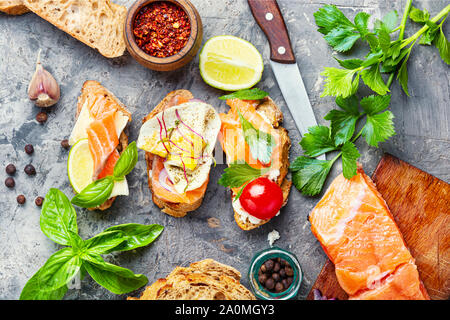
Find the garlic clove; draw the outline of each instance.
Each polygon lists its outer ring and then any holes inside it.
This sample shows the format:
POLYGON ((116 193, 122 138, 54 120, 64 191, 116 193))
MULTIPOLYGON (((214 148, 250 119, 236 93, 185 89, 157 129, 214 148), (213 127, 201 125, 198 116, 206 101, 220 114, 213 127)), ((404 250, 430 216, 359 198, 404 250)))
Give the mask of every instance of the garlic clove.
POLYGON ((39 107, 49 107, 55 104, 59 101, 60 97, 60 89, 58 84, 55 79, 48 71, 44 69, 40 61, 40 50, 38 56, 36 65, 36 69, 28 88, 28 95, 31 100, 39 107))

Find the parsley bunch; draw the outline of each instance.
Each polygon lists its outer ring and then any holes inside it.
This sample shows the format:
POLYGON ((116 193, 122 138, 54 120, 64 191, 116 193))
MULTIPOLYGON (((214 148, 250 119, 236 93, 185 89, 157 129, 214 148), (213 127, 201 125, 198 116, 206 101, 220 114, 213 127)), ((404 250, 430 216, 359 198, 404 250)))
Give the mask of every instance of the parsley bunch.
POLYGON ((450 65, 450 46, 442 30, 443 24, 450 11, 450 4, 431 20, 427 10, 422 10, 412 7, 412 0, 408 0, 400 25, 396 27, 398 18, 397 11, 391 11, 380 20, 375 20, 373 29, 369 31, 368 24, 370 15, 364 12, 357 13, 352 23, 336 6, 326 5, 314 14, 316 23, 328 44, 339 52, 345 52, 351 49, 358 40, 366 42, 371 49, 364 59, 336 59, 342 68, 327 67, 321 74, 326 77, 324 90, 321 96, 335 96, 339 109, 331 110, 324 118, 330 121, 330 127, 320 125, 309 128, 300 143, 304 151, 304 156, 298 157, 291 165, 294 186, 303 193, 311 196, 319 194, 334 162, 342 156, 343 175, 349 180, 357 173, 357 159, 361 156, 354 143, 361 135, 370 146, 377 147, 379 143, 385 141, 395 134, 393 122, 394 115, 388 110, 391 96, 387 94, 396 74, 397 79, 405 92, 409 97, 407 64, 411 51, 416 42, 425 45, 435 45, 444 61, 450 65), (422 28, 411 37, 403 39, 408 15, 412 21, 422 24, 422 28), (378 94, 362 98, 359 102, 356 94, 361 80, 371 89, 378 94), (315 157, 333 151, 338 151, 337 155, 329 161, 315 159, 315 157), (386 83, 382 77, 383 73, 390 74, 386 83), (398 38, 394 41, 393 34, 398 31, 398 38), (355 134, 357 128, 363 127, 355 134))

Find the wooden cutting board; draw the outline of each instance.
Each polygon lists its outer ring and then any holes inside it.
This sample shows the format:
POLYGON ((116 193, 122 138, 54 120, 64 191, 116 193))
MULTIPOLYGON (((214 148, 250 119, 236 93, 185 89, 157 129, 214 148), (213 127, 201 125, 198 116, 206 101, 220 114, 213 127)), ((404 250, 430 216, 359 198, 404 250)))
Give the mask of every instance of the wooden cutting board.
MULTIPOLYGON (((372 177, 379 191, 388 205, 402 234, 407 245, 416 261, 420 276, 429 294, 432 299, 441 300, 450 299, 450 185, 432 176, 389 154, 385 154, 378 165, 372 177)), ((341 288, 336 278, 333 263, 328 259, 306 299, 313 300, 313 289, 319 289, 323 295, 340 299, 348 299, 347 295, 341 288)))

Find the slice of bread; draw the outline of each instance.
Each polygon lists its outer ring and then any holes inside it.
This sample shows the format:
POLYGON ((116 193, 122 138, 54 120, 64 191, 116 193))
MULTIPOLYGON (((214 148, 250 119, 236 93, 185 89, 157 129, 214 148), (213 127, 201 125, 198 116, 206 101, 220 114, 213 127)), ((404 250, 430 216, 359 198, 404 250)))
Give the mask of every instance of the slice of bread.
MULTIPOLYGON (((153 161, 153 154, 146 152, 145 157, 147 165, 148 183, 150 189, 152 193, 152 199, 155 204, 165 213, 172 216, 177 218, 186 216, 188 212, 196 210, 202 203, 204 197, 200 198, 195 202, 190 204, 184 203, 171 203, 157 197, 152 190, 152 177, 150 173, 152 169, 153 161)), ((169 93, 143 120, 143 124, 144 123, 159 113, 166 109, 175 105, 174 102, 178 96, 186 100, 189 100, 194 98, 191 92, 187 90, 177 90, 169 93)))
POLYGON ((29 12, 28 8, 25 6, 23 0, 0 0, 0 11, 11 15, 20 15, 29 12))
POLYGON ((96 49, 104 56, 110 58, 118 57, 124 54, 126 47, 123 34, 125 21, 127 12, 127 8, 123 6, 115 4, 108 0, 24 0, 25 5, 32 11, 52 24, 89 46, 96 49))
MULTIPOLYGON (((283 205, 284 207, 287 203, 292 183, 292 182, 286 178, 289 168, 289 152, 291 145, 291 141, 288 135, 288 131, 280 125, 283 120, 283 115, 280 109, 270 97, 265 97, 255 109, 266 117, 270 121, 273 128, 279 133, 282 152, 281 151, 282 165, 280 169, 280 174, 277 180, 278 185, 282 188, 284 202, 283 205)), ((270 221, 270 219, 264 220, 257 224, 254 224, 249 221, 243 221, 238 213, 234 210, 234 217, 236 222, 241 229, 246 231, 254 229, 270 221)), ((233 202, 234 197, 233 193, 231 197, 233 202)))
MULTIPOLYGON (((127 110, 125 105, 114 96, 115 95, 105 88, 97 81, 88 80, 84 83, 81 92, 81 94, 78 98, 77 108, 76 115, 76 120, 79 115, 86 100, 91 97, 92 94, 99 95, 104 95, 108 99, 110 99, 116 103, 119 107, 119 108, 129 119, 128 123, 131 122, 131 113, 127 110)), ((128 137, 124 130, 119 137, 119 145, 116 147, 120 154, 128 145, 128 137)), ((88 210, 99 210, 103 211, 111 207, 115 199, 115 197, 108 199, 105 203, 95 208, 91 208, 88 210)))
POLYGON ((176 267, 165 279, 159 279, 153 284, 145 289, 140 298, 127 298, 130 300, 255 300, 254 295, 240 283, 241 274, 235 269, 229 266, 222 264, 211 259, 208 259, 193 263, 188 267, 176 267))

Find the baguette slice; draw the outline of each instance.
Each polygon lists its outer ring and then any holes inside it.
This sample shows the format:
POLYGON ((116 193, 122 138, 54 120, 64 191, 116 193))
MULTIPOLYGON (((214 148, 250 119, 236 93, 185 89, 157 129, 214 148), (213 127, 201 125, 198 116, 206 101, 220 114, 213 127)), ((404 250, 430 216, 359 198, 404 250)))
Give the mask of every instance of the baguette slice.
POLYGON ((111 58, 122 56, 124 54, 126 47, 123 35, 124 27, 127 11, 126 7, 113 3, 108 0, 24 0, 25 5, 32 11, 41 17, 85 44, 97 50, 106 57, 111 58))
MULTIPOLYGON (((129 122, 131 122, 131 113, 126 109, 125 105, 114 96, 115 95, 105 88, 97 81, 88 80, 84 83, 81 91, 82 93, 78 99, 76 115, 76 120, 79 115, 86 100, 95 92, 96 95, 103 95, 109 99, 113 101, 118 105, 120 110, 129 118, 129 122)), ((119 145, 116 147, 120 154, 128 145, 128 137, 124 130, 119 137, 119 145)), ((109 199, 101 205, 95 208, 91 208, 88 210, 99 210, 103 211, 111 207, 116 197, 114 197, 109 199)))
MULTIPOLYGON (((283 194, 283 200, 284 198, 283 207, 287 204, 292 182, 286 178, 289 168, 289 152, 291 145, 291 141, 288 135, 288 131, 284 128, 280 126, 283 119, 283 115, 280 109, 270 97, 265 97, 256 108, 257 111, 265 116, 270 121, 273 128, 279 132, 281 139, 282 150, 281 154, 282 160, 282 165, 280 169, 280 174, 277 180, 278 185, 281 187, 283 194)), ((243 221, 238 213, 234 210, 234 217, 236 222, 241 229, 247 231, 254 229, 270 221, 271 219, 262 220, 259 224, 254 224, 247 220, 243 221)), ((231 194, 232 202, 235 196, 231 194)))
MULTIPOLYGON (((155 204, 165 213, 174 217, 180 218, 185 216, 188 212, 196 210, 202 203, 204 195, 195 202, 191 204, 183 203, 171 203, 157 197, 154 193, 152 189, 152 177, 150 173, 152 169, 153 161, 153 156, 150 152, 145 152, 145 157, 147 165, 148 184, 152 194, 152 199, 155 204)), ((177 97, 181 97, 187 100, 193 99, 194 97, 190 91, 186 90, 177 90, 169 93, 143 120, 143 124, 144 123, 159 113, 168 108, 174 106, 173 100, 177 97)))
POLYGON ((241 274, 235 269, 229 266, 222 264, 211 259, 207 259, 191 264, 188 268, 176 267, 165 279, 159 279, 153 284, 145 289, 140 298, 127 298, 130 300, 255 300, 254 295, 240 283, 241 274))
POLYGON ((28 8, 24 5, 23 0, 0 0, 0 11, 11 15, 20 15, 29 12, 28 8))

